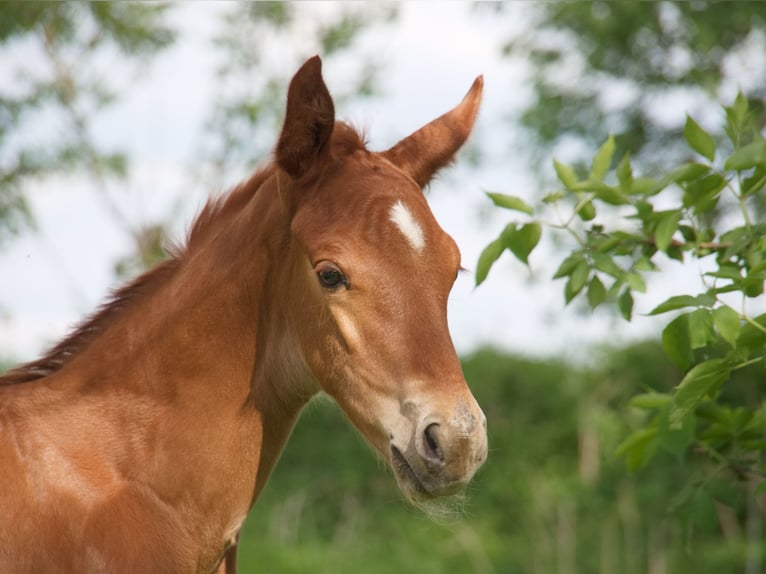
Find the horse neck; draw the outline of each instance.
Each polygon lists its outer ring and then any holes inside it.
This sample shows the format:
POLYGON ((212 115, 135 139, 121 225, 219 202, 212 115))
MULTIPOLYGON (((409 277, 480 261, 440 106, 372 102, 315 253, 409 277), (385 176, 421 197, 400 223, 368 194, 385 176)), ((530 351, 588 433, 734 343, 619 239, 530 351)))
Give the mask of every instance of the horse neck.
MULTIPOLYGON (((149 392, 186 385, 208 378, 217 380, 211 389, 219 393, 222 386, 240 387, 240 394, 269 393, 269 389, 258 387, 264 382, 251 380, 255 372, 265 379, 280 378, 284 362, 291 363, 289 333, 277 319, 289 305, 284 296, 285 285, 291 282, 289 222, 285 219, 274 185, 268 179, 257 192, 239 188, 233 193, 253 196, 235 213, 225 213, 226 203, 243 203, 238 197, 230 197, 206 223, 202 238, 193 238, 184 252, 166 264, 169 268, 149 291, 127 299, 117 319, 70 361, 86 371, 88 382, 111 384, 114 377, 102 375, 111 371, 126 385, 135 385, 149 392), (132 363, 145 376, 122 376, 132 363), (102 367, 113 362, 126 364, 102 367)), ((286 407, 295 401, 288 393, 276 392, 286 407)))
POLYGON ((314 391, 301 360, 297 356, 289 327, 283 319, 289 314, 289 290, 294 278, 291 236, 275 183, 268 181, 233 213, 219 212, 220 222, 214 216, 207 224, 209 229, 172 263, 177 267, 157 288, 131 303, 120 318, 70 362, 69 377, 90 390, 160 400, 167 410, 186 412, 183 418, 229 431, 228 424, 257 445, 253 452, 259 490, 277 458, 301 408, 314 391))

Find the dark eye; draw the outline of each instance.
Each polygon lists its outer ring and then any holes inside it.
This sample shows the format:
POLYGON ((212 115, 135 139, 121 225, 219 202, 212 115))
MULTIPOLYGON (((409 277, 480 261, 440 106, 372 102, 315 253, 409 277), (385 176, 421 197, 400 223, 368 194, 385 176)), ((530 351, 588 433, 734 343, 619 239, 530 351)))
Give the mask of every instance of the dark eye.
POLYGON ((315 268, 318 279, 323 288, 330 289, 336 289, 342 286, 348 286, 348 281, 344 274, 334 264, 327 262, 322 262, 315 268))

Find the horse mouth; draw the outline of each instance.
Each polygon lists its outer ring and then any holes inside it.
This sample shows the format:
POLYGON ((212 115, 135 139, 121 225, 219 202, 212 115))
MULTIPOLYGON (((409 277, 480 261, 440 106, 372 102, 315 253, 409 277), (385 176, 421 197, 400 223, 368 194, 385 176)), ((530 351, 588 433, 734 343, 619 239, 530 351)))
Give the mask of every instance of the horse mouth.
POLYGON ((424 486, 417 474, 401 452, 397 447, 391 445, 391 457, 392 467, 401 486, 405 486, 404 493, 416 500, 424 500, 433 498, 433 496, 424 486))

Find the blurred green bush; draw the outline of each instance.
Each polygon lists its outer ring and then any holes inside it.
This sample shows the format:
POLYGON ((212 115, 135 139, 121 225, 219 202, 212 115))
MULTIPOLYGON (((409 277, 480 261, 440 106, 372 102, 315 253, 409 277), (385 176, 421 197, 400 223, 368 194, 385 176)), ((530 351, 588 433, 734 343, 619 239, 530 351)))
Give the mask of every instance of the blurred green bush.
MULTIPOLYGON (((628 406, 628 398, 648 390, 668 392, 680 378, 658 343, 641 343, 622 349, 600 349, 590 357, 589 365, 576 365, 563 360, 521 358, 485 348, 464 359, 464 373, 488 418, 490 458, 463 498, 452 502, 453 512, 434 519, 408 506, 397 492, 394 479, 328 398, 318 398, 304 413, 266 489, 257 502, 244 529, 240 547, 240 571, 264 573, 486 573, 698 573, 744 572, 748 557, 746 485, 702 466, 711 464, 691 453, 660 452, 653 464, 632 474, 614 451, 625 435, 644 424, 646 412, 628 406)), ((738 375, 766 381, 762 364, 738 375)))

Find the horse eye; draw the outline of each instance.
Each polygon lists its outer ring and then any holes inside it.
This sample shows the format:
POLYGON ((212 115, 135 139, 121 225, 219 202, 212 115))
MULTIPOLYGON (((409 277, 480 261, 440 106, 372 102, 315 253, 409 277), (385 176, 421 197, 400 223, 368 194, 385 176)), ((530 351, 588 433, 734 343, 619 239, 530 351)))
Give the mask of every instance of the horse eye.
POLYGON ((321 286, 327 289, 336 289, 342 286, 348 286, 348 281, 344 274, 334 265, 326 262, 324 262, 318 266, 316 273, 321 286))

